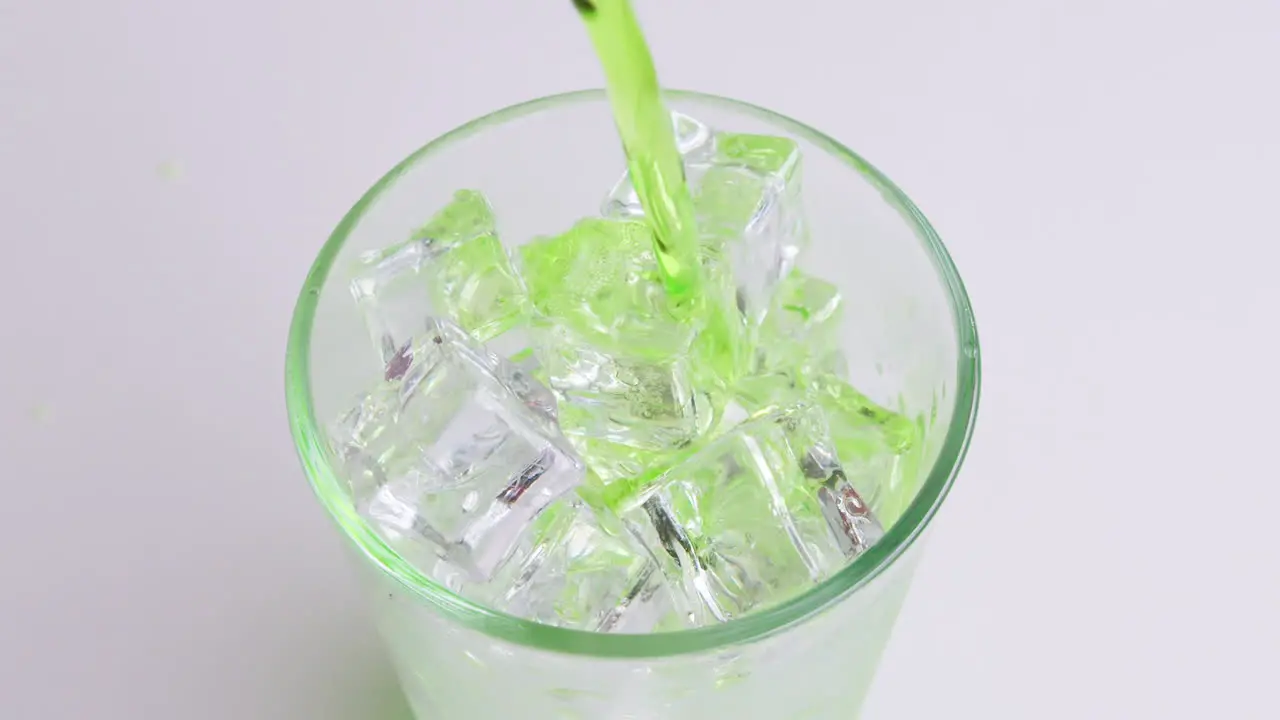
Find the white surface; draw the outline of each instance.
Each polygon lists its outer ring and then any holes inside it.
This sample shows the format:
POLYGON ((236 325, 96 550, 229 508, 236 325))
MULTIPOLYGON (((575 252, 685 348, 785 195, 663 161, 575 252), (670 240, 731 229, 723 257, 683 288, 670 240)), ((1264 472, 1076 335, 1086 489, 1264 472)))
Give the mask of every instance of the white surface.
MULTIPOLYGON (((1272 679, 1280 661, 1280 558, 1277 553, 1277 387, 1280 238, 1274 210, 1280 197, 1280 5, 1273 0, 975 0, 736 2, 641 0, 639 7, 667 83, 757 101, 829 131, 875 162, 919 203, 953 251, 978 313, 986 369, 979 429, 966 469, 939 520, 866 712, 866 718, 1260 718, 1280 715, 1272 679)), ((0 441, 5 487, 0 506, 0 718, 404 720, 406 711, 352 590, 339 539, 310 495, 288 438, 281 387, 285 333, 295 294, 316 250, 343 213, 380 174, 426 140, 474 116, 512 102, 601 82, 568 2, 413 0, 349 1, 0 0, 0 183, 4 280, 0 285, 0 441)))

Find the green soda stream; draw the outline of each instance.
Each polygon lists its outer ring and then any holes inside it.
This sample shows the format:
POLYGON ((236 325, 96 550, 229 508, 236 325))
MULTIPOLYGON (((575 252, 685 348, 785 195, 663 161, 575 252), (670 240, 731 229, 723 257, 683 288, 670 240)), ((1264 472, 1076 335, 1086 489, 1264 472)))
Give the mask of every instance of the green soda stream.
POLYGON ((631 179, 654 235, 655 252, 673 308, 686 310, 699 291, 701 276, 697 255, 697 240, 694 207, 685 179, 682 159, 678 151, 669 113, 662 102, 652 57, 628 0, 572 0, 586 26, 606 76, 607 91, 627 159, 631 179))

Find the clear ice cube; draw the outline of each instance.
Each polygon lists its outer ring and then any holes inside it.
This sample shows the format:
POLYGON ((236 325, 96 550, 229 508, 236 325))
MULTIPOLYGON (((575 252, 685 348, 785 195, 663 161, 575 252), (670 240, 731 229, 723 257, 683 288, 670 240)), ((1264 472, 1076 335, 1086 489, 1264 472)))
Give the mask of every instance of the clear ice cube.
POLYGON ((843 306, 841 294, 835 285, 796 269, 781 282, 757 334, 756 367, 757 372, 780 372, 809 374, 815 372, 831 372, 844 366, 839 340, 839 328, 843 306))
POLYGON ((525 372, 490 354, 451 321, 432 320, 429 331, 418 335, 399 356, 402 369, 367 396, 335 429, 335 449, 343 461, 357 508, 403 557, 427 569, 443 557, 479 580, 490 578, 512 551, 534 518, 547 506, 582 482, 583 466, 557 429, 555 400, 549 391, 525 372))
MULTIPOLYGON (((651 230, 641 222, 591 219, 582 221, 560 236, 538 239, 520 248, 521 267, 533 309, 538 359, 558 397, 562 430, 580 450, 588 451, 593 443, 614 444, 647 452, 669 451, 688 444, 707 429, 714 415, 709 396, 697 391, 713 384, 713 371, 690 354, 699 325, 672 317, 653 252, 651 230)), ((592 466, 608 480, 621 471, 604 461, 592 466)))
POLYGON ((709 127, 696 119, 682 113, 674 111, 671 113, 677 148, 683 157, 697 159, 708 157, 714 150, 714 139, 713 134, 709 127))
POLYGON ((755 327, 763 317, 779 284, 793 269, 798 256, 807 243, 807 229, 801 202, 800 152, 796 144, 787 138, 754 135, 719 133, 716 137, 716 150, 713 160, 693 173, 699 178, 693 192, 704 242, 721 248, 728 258, 737 286, 740 307, 750 327, 755 327))
MULTIPOLYGON (((697 121, 683 116, 686 136, 697 139, 678 143, 684 160, 686 178, 694 199, 702 242, 715 253, 724 253, 737 284, 738 304, 749 328, 758 324, 767 310, 778 283, 790 273, 808 237, 801 199, 800 151, 795 142, 783 137, 713 132, 697 121)), ((603 203, 602 212, 608 218, 639 219, 645 215, 628 174, 624 173, 603 203)))
POLYGON ((633 530, 663 563, 664 571, 676 587, 698 603, 689 621, 695 625, 727 620, 789 598, 828 577, 882 537, 882 528, 845 475, 828 439, 823 414, 814 407, 800 404, 756 414, 667 471, 624 517, 633 530))
POLYGON ((904 415, 878 405, 841 378, 829 373, 819 373, 808 379, 806 391, 824 411, 828 421, 833 445, 847 474, 863 490, 866 501, 879 509, 884 509, 884 498, 895 498, 903 494, 904 484, 916 476, 912 462, 920 447, 922 434, 920 426, 904 415))
POLYGON ((447 317, 482 341, 497 340, 515 352, 529 345, 521 332, 525 313, 524 289, 497 236, 492 208, 479 192, 462 189, 434 218, 403 243, 362 256, 350 288, 364 316, 366 326, 384 362, 391 362, 411 339, 425 332, 434 316, 447 317))
POLYGON ((535 521, 520 542, 518 550, 491 581, 479 584, 445 566, 439 573, 446 586, 467 597, 510 614, 556 626, 595 632, 645 633, 651 631, 677 607, 656 559, 617 522, 606 514, 598 514, 572 494, 551 505, 535 521))
POLYGON ((847 374, 845 359, 838 340, 843 298, 834 285, 796 269, 780 285, 757 333, 752 369, 736 381, 733 390, 733 398, 751 413, 772 406, 780 406, 799 401, 818 389, 809 385, 817 377, 829 377, 836 381, 847 374))
MULTIPOLYGON (((678 112, 671 112, 677 148, 686 163, 707 161, 714 153, 714 135, 709 127, 696 119, 678 112)), ((601 214, 606 217, 624 219, 633 219, 643 217, 644 213, 637 194, 628 174, 624 173, 614 186, 602 206, 601 214)))

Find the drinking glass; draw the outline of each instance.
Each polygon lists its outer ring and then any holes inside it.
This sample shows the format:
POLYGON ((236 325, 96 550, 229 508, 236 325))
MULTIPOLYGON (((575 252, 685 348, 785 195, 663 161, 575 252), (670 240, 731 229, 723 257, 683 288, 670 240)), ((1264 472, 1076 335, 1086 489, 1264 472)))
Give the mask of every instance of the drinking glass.
POLYGON ((665 92, 667 105, 719 129, 790 137, 803 152, 803 200, 812 239, 798 266, 837 284, 845 298, 841 340, 853 384, 872 399, 917 421, 924 438, 871 503, 888 529, 883 539, 834 576, 786 602, 722 624, 677 632, 631 635, 590 633, 536 624, 474 603, 438 585, 400 557, 355 513, 326 431, 383 372, 348 288, 359 255, 402 241, 462 188, 481 190, 496 209, 502 240, 509 245, 564 231, 583 216, 594 215, 625 167, 604 91, 590 90, 533 100, 476 119, 423 146, 379 180, 344 217, 311 267, 293 317, 287 352, 287 401, 293 437, 313 490, 351 546, 373 614, 415 715, 422 720, 660 719, 767 718, 846 720, 858 714, 920 557, 923 535, 959 472, 971 435, 979 398, 980 366, 974 319, 964 287, 943 245, 920 211, 894 184, 863 159, 819 130, 750 104, 693 92, 665 92))

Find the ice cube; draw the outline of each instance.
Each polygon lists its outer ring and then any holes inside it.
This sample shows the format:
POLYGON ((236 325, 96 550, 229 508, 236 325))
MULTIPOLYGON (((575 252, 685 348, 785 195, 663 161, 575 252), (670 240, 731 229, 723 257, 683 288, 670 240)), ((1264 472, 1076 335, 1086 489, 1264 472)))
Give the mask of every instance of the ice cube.
POLYGON ((390 362, 412 338, 424 333, 433 316, 447 317, 484 342, 508 333, 505 343, 523 348, 528 342, 518 338, 525 315, 524 289, 498 239, 492 209, 479 191, 459 190, 448 205, 403 243, 362 256, 350 288, 365 318, 366 325, 385 362, 390 362))
POLYGON ((429 568, 437 557, 446 558, 478 579, 491 578, 538 513, 582 481, 583 466, 556 428, 556 408, 551 393, 529 375, 484 350, 460 328, 446 320, 434 320, 429 329, 410 342, 402 356, 405 371, 379 385, 335 430, 335 449, 344 462, 354 501, 362 514, 408 560, 429 568))
POLYGON ((807 229, 801 201, 800 153, 796 143, 786 138, 755 135, 720 133, 715 139, 716 150, 712 161, 687 173, 699 178, 693 190, 700 228, 705 243, 723 248, 736 280, 740 306, 750 328, 761 321, 779 284, 792 270, 801 251, 807 244, 807 229))
MULTIPOLYGON (((714 152, 714 135, 708 126, 689 116, 678 112, 671 112, 677 148, 686 163, 706 161, 714 152)), ((623 219, 643 217, 644 213, 637 194, 628 174, 624 173, 612 189, 602 205, 601 214, 606 217, 623 219)))
POLYGON ((803 400, 812 390, 810 380, 820 376, 838 379, 846 375, 845 360, 839 344, 839 325, 842 301, 836 286, 796 269, 783 280, 757 333, 752 370, 738 378, 733 387, 733 398, 750 412, 758 412, 769 406, 780 406, 803 400))
POLYGON ((771 407, 782 407, 804 399, 806 388, 794 372, 786 371, 761 371, 740 378, 734 387, 734 399, 749 413, 756 413, 771 407))
MULTIPOLYGON (((560 236, 537 239, 519 249, 521 269, 529 290, 538 359, 559 399, 561 429, 583 451, 595 440, 649 453, 673 450, 688 444, 708 428, 715 414, 707 389, 716 385, 715 370, 703 354, 690 354, 701 328, 698 318, 675 318, 670 311, 653 252, 651 230, 641 222, 587 219, 560 236)), ((602 461, 596 469, 608 480, 621 471, 602 461)))
POLYGON ((883 507, 885 498, 896 498, 903 494, 904 484, 915 479, 912 461, 920 446, 922 433, 920 427, 906 416, 878 405, 841 378, 829 373, 816 375, 807 381, 806 393, 825 411, 834 447, 847 474, 863 492, 868 503, 880 510, 887 510, 886 522, 892 521, 901 507, 887 509, 883 507))
POLYGON ((880 538, 880 526, 846 476, 830 445, 822 412, 804 403, 756 414, 663 474, 652 490, 635 498, 644 504, 626 511, 623 517, 663 563, 665 573, 689 597, 699 600, 691 621, 695 625, 727 620, 784 600, 825 579, 880 538))
MULTIPOLYGON (((737 284, 738 304, 749 328, 758 324, 767 310, 778 283, 790 273, 808 237, 801 201, 800 151, 795 142, 784 137, 728 133, 712 133, 702 124, 688 117, 689 136, 701 138, 704 131, 708 139, 678 143, 682 150, 686 179, 694 199, 702 242, 713 253, 724 253, 737 284)), ((628 174, 624 173, 603 203, 602 214, 610 218, 637 219, 645 215, 628 174)))
POLYGON ((842 310, 842 298, 835 285, 796 269, 781 282, 757 335, 756 370, 762 372, 811 373, 815 371, 830 371, 843 365, 839 341, 839 328, 842 310))
POLYGON ((596 512, 571 493, 551 506, 536 519, 508 563, 487 583, 475 583, 462 575, 443 570, 446 585, 466 597, 511 614, 547 624, 594 632, 648 633, 676 609, 675 601, 655 558, 609 514, 596 512))
MULTIPOLYGON (((837 374, 826 370, 817 362, 821 357, 800 353, 788 360, 803 363, 798 371, 793 363, 784 369, 753 373, 739 379, 733 390, 733 400, 750 412, 760 412, 800 401, 808 402, 820 408, 827 420, 831 442, 847 476, 886 526, 896 519, 913 494, 922 434, 921 427, 906 416, 876 404, 837 374)), ((843 361, 839 354, 830 357, 843 361)))
POLYGON ((673 111, 671 113, 677 148, 680 153, 684 158, 698 160, 708 157, 715 149, 713 134, 709 127, 696 119, 679 112, 673 111))

